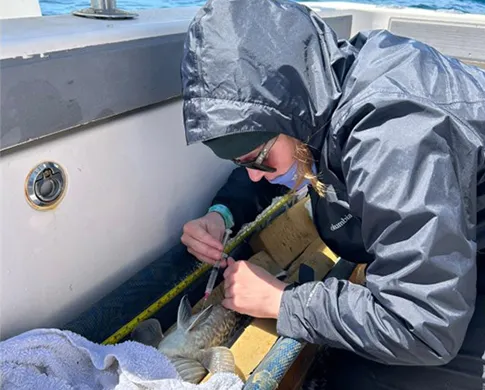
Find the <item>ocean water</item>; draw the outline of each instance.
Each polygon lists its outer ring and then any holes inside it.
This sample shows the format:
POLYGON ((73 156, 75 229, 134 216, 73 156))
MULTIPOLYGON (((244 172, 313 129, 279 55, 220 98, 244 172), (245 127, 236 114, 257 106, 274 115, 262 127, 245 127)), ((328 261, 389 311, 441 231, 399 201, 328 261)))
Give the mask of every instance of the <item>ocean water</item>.
MULTIPOLYGON (((359 0, 357 1, 347 0, 345 1, 371 4, 402 7, 412 7, 433 10, 443 10, 452 12, 469 13, 485 14, 485 0, 359 0)), ((199 6, 205 3, 205 0, 117 0, 117 7, 126 10, 137 10, 155 8, 167 8, 193 6, 199 6)), ((89 7, 91 0, 40 0, 40 4, 43 15, 51 15, 66 14, 78 9, 89 7)))

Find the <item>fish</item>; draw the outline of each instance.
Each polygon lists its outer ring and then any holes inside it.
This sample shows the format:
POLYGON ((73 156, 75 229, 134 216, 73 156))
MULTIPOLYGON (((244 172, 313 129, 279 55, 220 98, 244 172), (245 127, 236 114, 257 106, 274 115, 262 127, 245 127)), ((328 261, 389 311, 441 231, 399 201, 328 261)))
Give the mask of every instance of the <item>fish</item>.
POLYGON ((209 373, 227 372, 236 373, 234 357, 230 349, 225 345, 233 335, 242 316, 234 311, 225 308, 220 304, 213 304, 198 313, 192 314, 192 308, 186 294, 181 300, 178 309, 176 327, 164 335, 159 321, 153 318, 141 322, 131 333, 131 340, 155 347, 169 359, 175 367, 182 380, 192 383, 197 384, 209 373))

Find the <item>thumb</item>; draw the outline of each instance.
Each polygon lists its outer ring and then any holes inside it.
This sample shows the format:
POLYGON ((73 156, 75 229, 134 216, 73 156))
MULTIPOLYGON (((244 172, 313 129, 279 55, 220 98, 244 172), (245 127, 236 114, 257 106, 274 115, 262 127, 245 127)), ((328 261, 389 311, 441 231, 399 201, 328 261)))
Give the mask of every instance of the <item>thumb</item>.
POLYGON ((231 266, 235 264, 235 260, 231 257, 230 256, 227 260, 228 267, 229 266, 231 266))

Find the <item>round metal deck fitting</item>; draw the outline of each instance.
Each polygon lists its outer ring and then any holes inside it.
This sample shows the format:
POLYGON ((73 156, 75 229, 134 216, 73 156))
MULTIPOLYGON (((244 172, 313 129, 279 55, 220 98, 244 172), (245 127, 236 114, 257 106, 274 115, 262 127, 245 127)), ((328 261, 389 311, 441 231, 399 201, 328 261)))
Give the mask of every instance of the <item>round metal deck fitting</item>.
POLYGON ((73 15, 78 16, 90 18, 109 19, 129 19, 134 18, 138 16, 138 14, 122 10, 116 8, 116 0, 91 0, 91 6, 92 7, 73 11, 73 15))
POLYGON ((43 162, 34 168, 29 174, 26 181, 26 186, 25 190, 27 199, 30 205, 37 209, 50 209, 57 205, 61 200, 66 187, 66 177, 64 171, 57 163, 51 162, 43 162))

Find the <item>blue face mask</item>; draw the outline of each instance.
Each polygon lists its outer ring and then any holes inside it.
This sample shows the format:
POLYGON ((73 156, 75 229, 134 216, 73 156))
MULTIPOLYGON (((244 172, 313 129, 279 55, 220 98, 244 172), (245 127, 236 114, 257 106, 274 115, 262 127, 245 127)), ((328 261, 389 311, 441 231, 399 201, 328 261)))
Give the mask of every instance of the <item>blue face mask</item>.
MULTIPOLYGON (((279 176, 272 180, 269 180, 270 183, 283 185, 291 189, 293 189, 296 183, 297 173, 297 162, 295 161, 294 163, 286 173, 279 176)), ((304 179, 300 186, 294 190, 297 191, 309 184, 309 180, 304 179)), ((314 163, 312 166, 312 172, 316 175, 316 168, 314 163)))

